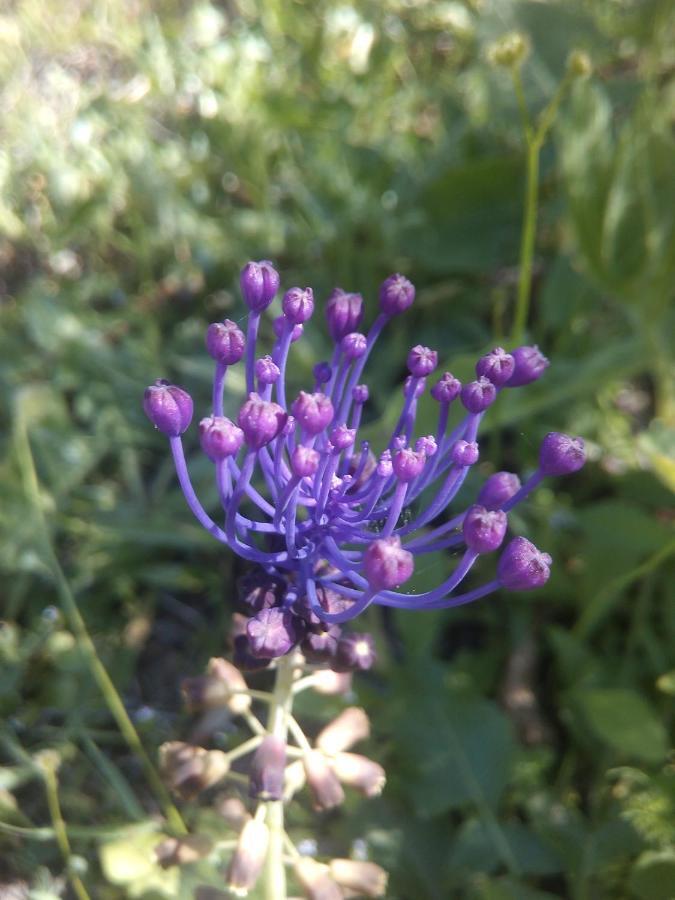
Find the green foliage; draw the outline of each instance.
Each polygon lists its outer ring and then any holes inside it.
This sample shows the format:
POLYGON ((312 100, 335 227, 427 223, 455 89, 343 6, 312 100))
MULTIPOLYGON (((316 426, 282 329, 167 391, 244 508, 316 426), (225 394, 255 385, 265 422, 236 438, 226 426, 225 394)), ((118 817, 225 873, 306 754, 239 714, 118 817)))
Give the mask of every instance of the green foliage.
MULTIPOLYGON (((320 822, 302 808, 291 825, 294 840, 312 835, 328 853, 344 853, 357 838, 391 873, 390 900, 548 900, 665 900, 675 895, 675 794, 671 761, 675 680, 675 365, 675 214, 672 51, 675 23, 670 0, 408 3, 399 0, 199 3, 21 0, 0 13, 0 386, 0 553, 3 581, 0 639, 0 886, 27 886, 34 900, 64 896, 65 872, 35 759, 41 750, 58 752, 60 802, 81 879, 96 900, 193 896, 196 884, 220 887, 227 851, 219 849, 205 862, 163 872, 151 852, 161 838, 157 799, 93 680, 81 644, 58 607, 63 591, 45 548, 52 545, 95 643, 148 750, 190 730, 180 712, 177 683, 224 649, 238 564, 192 522, 176 486, 164 441, 148 427, 138 403, 144 386, 161 374, 192 385, 198 411, 207 408, 211 370, 202 348, 206 323, 244 314, 235 287, 239 265, 248 258, 275 257, 287 283, 312 283, 319 300, 336 284, 363 291, 372 317, 377 284, 397 268, 418 284, 418 302, 375 358, 369 428, 374 435, 397 415, 396 394, 410 337, 437 347, 443 364, 465 378, 478 355, 514 331, 527 150, 510 71, 492 66, 487 48, 509 31, 524 34, 530 55, 520 61, 524 103, 534 123, 555 97, 553 126, 541 151, 528 340, 539 344, 554 364, 540 384, 499 397, 483 456, 499 469, 532 470, 539 438, 552 429, 584 435, 592 461, 580 476, 543 489, 512 518, 514 527, 553 554, 555 565, 547 590, 525 596, 500 594, 466 610, 368 618, 382 653, 378 671, 356 682, 357 699, 373 713, 374 754, 387 766, 386 795, 320 822), (20 422, 25 425, 40 482, 33 497, 20 458, 20 422), (572 50, 588 53, 594 73, 562 83, 572 50)), ((329 348, 321 329, 310 326, 293 363, 299 385, 329 348)), ((214 809, 183 808, 192 831, 230 840, 214 809)), ((438 553, 417 568, 415 590, 444 578, 453 561, 438 553)), ((217 499, 207 466, 190 445, 196 489, 210 507, 217 499)), ((298 708, 318 725, 335 713, 335 703, 313 697, 298 708)), ((432 430, 436 410, 422 402, 420 430, 432 430)), ((235 378, 227 401, 233 413, 244 388, 235 378)), ((466 495, 492 470, 486 461, 466 495)))

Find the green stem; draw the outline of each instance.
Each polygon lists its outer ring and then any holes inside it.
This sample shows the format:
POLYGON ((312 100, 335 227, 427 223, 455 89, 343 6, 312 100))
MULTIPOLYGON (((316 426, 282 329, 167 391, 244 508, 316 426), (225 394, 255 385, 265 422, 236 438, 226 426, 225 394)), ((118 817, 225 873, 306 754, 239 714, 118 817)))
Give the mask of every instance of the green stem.
POLYGON ((65 864, 66 870, 74 892, 79 900, 90 900, 89 894, 79 876, 73 869, 71 849, 65 823, 62 814, 58 794, 58 781, 56 771, 56 766, 46 761, 41 768, 45 785, 47 801, 55 836, 65 864))
MULTIPOLYGON (((269 829, 269 842, 265 870, 264 900, 286 900, 286 879, 284 863, 284 816, 283 801, 269 801, 267 805, 266 823, 269 829)), ((293 688, 295 672, 295 653, 279 658, 277 667, 273 698, 269 708, 268 731, 285 742, 287 741, 289 720, 293 701, 293 688)))
POLYGON ((531 296, 533 263, 538 209, 539 165, 540 144, 537 139, 528 140, 526 163, 525 207, 521 235, 518 288, 515 316, 511 337, 511 343, 516 346, 522 343, 527 322, 531 296))
POLYGON ((139 760, 149 783, 171 828, 178 833, 187 833, 187 829, 178 810, 173 803, 157 771, 149 757, 116 689, 96 650, 69 584, 54 550, 47 522, 42 509, 37 474, 26 426, 22 416, 19 412, 16 417, 15 438, 16 451, 26 494, 34 512, 38 540, 42 547, 45 562, 55 582, 64 613, 86 662, 120 731, 129 747, 139 760))

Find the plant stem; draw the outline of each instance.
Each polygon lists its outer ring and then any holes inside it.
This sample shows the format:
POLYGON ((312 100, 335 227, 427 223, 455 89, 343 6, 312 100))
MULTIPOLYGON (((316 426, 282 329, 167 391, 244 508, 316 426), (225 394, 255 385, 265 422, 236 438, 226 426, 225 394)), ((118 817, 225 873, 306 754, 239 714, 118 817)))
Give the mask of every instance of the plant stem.
POLYGON ((526 170, 525 201, 524 215, 521 234, 518 289, 514 322, 511 337, 511 342, 515 347, 522 342, 527 322, 531 295, 533 262, 538 208, 539 163, 540 143, 535 139, 528 138, 527 147, 526 170))
POLYGON ((164 784, 146 751, 115 686, 100 658, 54 549, 46 519, 42 509, 37 474, 25 422, 18 410, 15 427, 15 444, 18 461, 27 496, 35 515, 37 537, 42 549, 45 563, 55 582, 64 613, 71 629, 77 639, 78 646, 126 743, 138 759, 170 827, 178 833, 187 833, 187 829, 164 784))
MULTIPOLYGON (((265 871, 264 900, 286 900, 286 880, 284 862, 284 816, 283 801, 269 801, 267 805, 266 823, 269 829, 269 842, 265 871)), ((289 717, 291 712, 293 700, 293 688, 295 672, 295 653, 279 658, 277 667, 273 698, 269 708, 268 731, 285 742, 287 738, 289 717)))
POLYGON ((47 801, 55 836, 65 864, 68 877, 71 883, 74 892, 79 900, 90 900, 89 894, 79 876, 73 869, 71 849, 65 823, 62 814, 58 794, 58 781, 56 771, 56 766, 46 761, 41 769, 45 785, 47 801))

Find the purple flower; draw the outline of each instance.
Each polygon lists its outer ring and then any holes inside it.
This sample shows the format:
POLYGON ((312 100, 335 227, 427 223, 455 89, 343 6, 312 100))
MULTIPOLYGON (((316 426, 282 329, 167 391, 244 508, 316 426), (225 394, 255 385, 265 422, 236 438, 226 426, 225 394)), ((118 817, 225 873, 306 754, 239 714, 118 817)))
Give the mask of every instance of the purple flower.
POLYGON ((146 414, 155 427, 169 437, 174 437, 180 435, 189 427, 193 413, 193 400, 187 392, 163 379, 158 379, 155 383, 147 388, 144 395, 143 407, 146 414))
POLYGON ((496 550, 504 541, 508 512, 527 497, 545 477, 573 473, 584 464, 583 440, 552 432, 542 441, 538 469, 521 485, 517 475, 499 471, 486 480, 473 503, 457 508, 455 499, 480 455, 479 429, 484 415, 503 389, 537 380, 549 363, 536 347, 496 348, 476 362, 477 379, 463 385, 447 371, 430 389, 436 425, 417 431, 418 406, 437 363, 437 352, 418 344, 410 352, 402 396, 394 391, 384 402, 397 405, 388 434, 369 428, 369 439, 359 438, 362 414, 369 395, 366 366, 378 336, 414 301, 415 287, 400 274, 387 278, 380 288, 380 309, 369 328, 359 331, 365 313, 362 295, 335 289, 324 306, 333 346, 330 358, 313 366, 313 383, 288 389, 294 372, 293 346, 313 312, 315 300, 310 288, 290 288, 282 298, 283 314, 275 320, 273 345, 261 352, 258 331, 260 316, 279 289, 279 277, 269 262, 262 262, 245 265, 241 278, 243 294, 250 311, 246 338, 230 320, 209 326, 206 346, 216 362, 211 413, 200 421, 200 440, 211 461, 224 517, 221 525, 203 508, 192 486, 180 436, 192 420, 192 400, 182 389, 161 381, 147 389, 143 405, 152 422, 168 436, 180 484, 194 516, 214 537, 257 568, 240 589, 241 601, 250 617, 234 637, 235 655, 240 665, 254 669, 300 645, 309 657, 342 670, 369 667, 375 655, 369 636, 342 632, 339 627, 373 605, 428 610, 469 603, 497 589, 531 589, 547 580, 551 559, 523 538, 514 538, 501 553, 496 579, 464 591, 461 585, 481 555, 496 550), (458 554, 454 570, 441 584, 424 591, 408 591, 418 558, 423 566, 426 554, 447 550, 458 554), (243 357, 247 394, 234 423, 222 415, 229 368, 243 357), (458 396, 464 408, 451 409, 458 396))
POLYGON ((268 801, 277 801, 282 799, 284 790, 284 777, 286 762, 286 743, 275 735, 269 734, 263 740, 252 757, 249 778, 249 795, 253 798, 268 801))

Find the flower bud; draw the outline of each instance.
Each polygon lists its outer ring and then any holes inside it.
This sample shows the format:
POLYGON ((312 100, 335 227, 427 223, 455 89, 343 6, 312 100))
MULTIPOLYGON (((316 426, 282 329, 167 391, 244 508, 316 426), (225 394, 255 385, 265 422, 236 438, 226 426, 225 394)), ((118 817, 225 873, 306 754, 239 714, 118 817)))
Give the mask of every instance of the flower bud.
POLYGON ((345 424, 340 424, 330 433, 330 441, 336 451, 341 451, 353 445, 357 430, 348 428, 345 424))
POLYGON ((187 707, 190 712, 226 707, 236 714, 240 714, 250 707, 250 697, 245 693, 247 686, 239 670, 226 660, 214 658, 210 661, 207 675, 183 679, 181 683, 181 691, 187 707))
POLYGON ((384 769, 376 762, 360 754, 346 753, 339 753, 330 758, 330 764, 337 777, 344 785, 354 788, 368 798, 372 798, 381 794, 387 781, 384 769))
POLYGON ((500 347, 498 347, 479 359, 476 365, 476 372, 478 376, 487 378, 491 383, 497 387, 504 385, 513 375, 515 368, 515 361, 513 356, 500 347))
POLYGON ((392 589, 397 588, 412 576, 414 568, 414 559, 413 554, 402 547, 400 537, 393 535, 389 537, 377 539, 370 544, 365 552, 363 562, 363 568, 370 587, 374 590, 392 589))
POLYGON ((337 287, 329 297, 326 308, 326 315, 329 332, 334 341, 338 342, 346 335, 357 330, 363 316, 363 300, 361 295, 357 293, 348 293, 337 287))
POLYGON ((518 32, 514 31, 504 35, 488 47, 487 55, 490 62, 494 65, 508 69, 512 69, 520 66, 528 55, 530 50, 529 41, 526 36, 518 32))
POLYGON ((240 410, 237 421, 244 434, 247 445, 253 450, 257 450, 269 443, 281 432, 287 422, 287 415, 277 403, 263 400, 257 393, 251 393, 248 400, 244 403, 240 410))
POLYGON ((385 897, 388 879, 386 871, 373 862, 344 859, 334 859, 329 864, 330 872, 337 883, 343 888, 353 892, 360 897, 373 898, 385 897))
POLYGON ((479 455, 479 448, 477 442, 467 442, 463 440, 457 440, 453 446, 451 452, 451 458, 456 465, 465 467, 473 465, 478 461, 479 455))
POLYGON ((339 673, 331 669, 322 669, 314 673, 313 678, 313 687, 316 692, 322 695, 330 696, 347 694, 351 690, 352 682, 352 676, 351 672, 339 673))
POLYGON ((381 311, 389 316, 393 316, 402 313, 411 306, 415 298, 415 289, 412 283, 405 277, 397 273, 390 276, 381 284, 379 292, 380 306, 381 311))
POLYGON ((382 478, 389 478, 393 473, 392 456, 390 450, 384 450, 381 454, 376 467, 377 475, 382 478))
POLYGON ((352 398, 355 404, 364 405, 367 401, 369 397, 369 388, 364 384, 354 386, 352 393, 352 398))
POLYGON ((320 662, 330 662, 335 656, 341 632, 340 626, 326 624, 322 627, 316 626, 318 630, 311 630, 307 632, 301 644, 301 648, 304 655, 309 662, 319 663, 320 662))
POLYGON ((511 354, 514 360, 514 371, 505 386, 512 388, 523 386, 538 380, 549 366, 550 362, 539 350, 536 346, 524 346, 514 349, 511 354))
POLYGON ((463 536, 467 547, 471 550, 480 554, 488 553, 495 550, 502 544, 506 531, 508 522, 506 514, 500 510, 490 511, 479 505, 473 505, 467 511, 463 524, 463 536))
MULTIPOLYGON (((281 338, 287 326, 288 320, 284 315, 282 315, 275 318, 272 323, 273 332, 277 338, 281 338)), ((297 342, 303 334, 303 324, 297 324, 292 326, 291 335, 291 343, 297 342)))
POLYGON ((405 483, 411 481, 420 475, 423 470, 426 459, 425 452, 412 450, 411 448, 404 448, 395 453, 392 461, 393 471, 399 480, 405 483))
POLYGON ((249 308, 254 312, 260 313, 270 305, 279 287, 280 279, 278 272, 274 269, 270 261, 264 260, 259 262, 249 262, 242 270, 240 276, 240 285, 243 297, 249 308))
POLYGON ((293 415, 307 434, 312 435, 318 434, 326 428, 333 419, 334 411, 331 400, 324 394, 319 392, 311 394, 301 391, 291 406, 293 415))
POLYGON ((206 345, 209 355, 218 362, 228 366, 236 363, 243 357, 245 348, 245 336, 234 321, 227 319, 222 322, 217 322, 209 325, 206 336, 206 345))
POLYGON ((337 777, 330 768, 323 753, 319 750, 310 750, 304 754, 303 761, 307 782, 312 794, 315 809, 321 811, 329 810, 341 804, 344 800, 344 792, 337 777))
POLYGON ((362 333, 356 332, 350 332, 343 337, 340 343, 341 348, 346 358, 351 361, 362 357, 366 351, 367 347, 367 339, 362 333))
POLYGON ((244 440, 244 434, 242 430, 226 417, 212 416, 200 420, 199 427, 200 443, 203 450, 213 462, 221 461, 226 458, 237 454, 244 440))
POLYGON ((227 887, 236 897, 245 897, 255 885, 262 870, 266 857, 269 838, 269 831, 266 825, 258 819, 254 818, 246 823, 241 833, 227 873, 227 887))
POLYGON ((229 759, 225 753, 215 750, 210 751, 183 742, 173 741, 161 745, 159 749, 159 759, 160 771, 172 790, 183 799, 191 799, 225 777, 229 769, 229 759))
POLYGON ((263 801, 276 801, 282 799, 284 790, 284 777, 286 762, 286 743, 277 736, 270 734, 265 737, 252 756, 249 781, 249 796, 263 801))
POLYGON ((559 476, 573 473, 581 469, 585 463, 586 457, 583 438, 573 437, 561 433, 551 432, 545 436, 540 447, 539 460, 539 466, 542 473, 548 476, 559 476))
POLYGON ((333 667, 339 671, 365 671, 371 668, 376 660, 376 655, 372 635, 364 633, 351 633, 341 637, 337 647, 333 667))
POLYGON ((318 468, 320 457, 318 451, 300 444, 294 448, 291 458, 291 467, 293 474, 300 478, 314 475, 318 468))
POLYGON ((158 379, 155 383, 147 388, 144 393, 143 408, 147 416, 155 427, 169 437, 174 437, 184 433, 189 426, 193 416, 193 400, 187 392, 163 379, 158 379))
POLYGON ((298 637, 293 615, 286 609, 275 607, 262 610, 249 620, 247 624, 247 634, 251 651, 254 656, 268 659, 275 658, 285 655, 295 644, 298 637))
POLYGON ((257 657, 253 654, 247 634, 245 633, 234 636, 233 643, 233 661, 237 668, 246 672, 252 672, 267 668, 270 664, 270 660, 257 657))
POLYGON ((238 833, 242 830, 244 826, 251 818, 251 817, 245 805, 239 797, 229 795, 221 796, 217 800, 215 808, 217 812, 223 819, 230 829, 238 833))
POLYGON ((432 387, 430 392, 432 397, 441 404, 450 404, 460 393, 462 387, 461 382, 457 379, 449 372, 445 372, 439 381, 432 387))
POLYGON ((298 287, 293 287, 286 292, 282 301, 282 307, 284 314, 289 321, 295 325, 303 324, 313 315, 314 307, 313 290, 309 287, 302 289, 298 287))
POLYGON ((527 590, 540 587, 548 581, 550 573, 551 558, 549 554, 541 552, 529 541, 522 537, 516 537, 507 546, 500 557, 497 568, 497 578, 501 586, 509 590, 527 590))
POLYGON ((197 862, 210 854, 213 844, 208 837, 201 835, 186 835, 179 838, 168 837, 154 848, 155 859, 163 869, 197 862))
POLYGON ((251 706, 251 699, 245 691, 247 691, 247 684, 237 667, 224 658, 215 657, 210 659, 207 668, 207 676, 221 683, 228 692, 227 706, 234 714, 240 714, 246 711, 251 706))
POLYGON ((329 867, 316 861, 309 857, 299 857, 294 863, 294 870, 297 878, 308 900, 341 900, 344 896, 337 884, 331 877, 329 867))
POLYGON ((370 722, 364 709, 357 707, 349 707, 344 710, 320 732, 315 741, 317 748, 330 755, 334 755, 347 750, 360 741, 368 739, 370 735, 370 722))
POLYGON ((579 49, 575 49, 570 52, 567 59, 567 69, 570 74, 578 78, 583 78, 587 77, 591 74, 593 69, 591 59, 587 53, 579 49))
POLYGON ((434 456, 438 450, 438 446, 435 439, 432 435, 428 435, 419 438, 415 444, 415 450, 419 453, 423 453, 428 458, 434 456))
POLYGON ((407 359, 407 367, 413 377, 418 378, 424 377, 432 373, 437 366, 438 356, 437 352, 421 345, 417 345, 410 350, 407 359))
POLYGON ((517 475, 507 472, 497 472, 490 476, 486 481, 480 491, 477 498, 477 502, 489 510, 501 509, 506 502, 517 493, 521 486, 521 482, 517 475))
POLYGON ((470 382, 463 385, 461 389, 461 399, 463 404, 468 411, 474 414, 482 412, 490 406, 494 401, 496 397, 496 389, 493 383, 484 377, 480 377, 477 381, 470 382))
POLYGON ((330 365, 324 361, 316 364, 313 368, 313 374, 315 379, 318 384, 326 384, 330 379, 332 375, 332 370, 330 365))
POLYGON ((259 384, 264 385, 274 384, 278 380, 280 373, 280 369, 273 360, 271 356, 267 355, 255 361, 255 374, 259 384))
POLYGON ((259 567, 249 571, 238 579, 237 584, 238 599, 249 611, 254 613, 277 605, 281 602, 287 587, 286 582, 281 578, 269 574, 263 568, 259 567))

